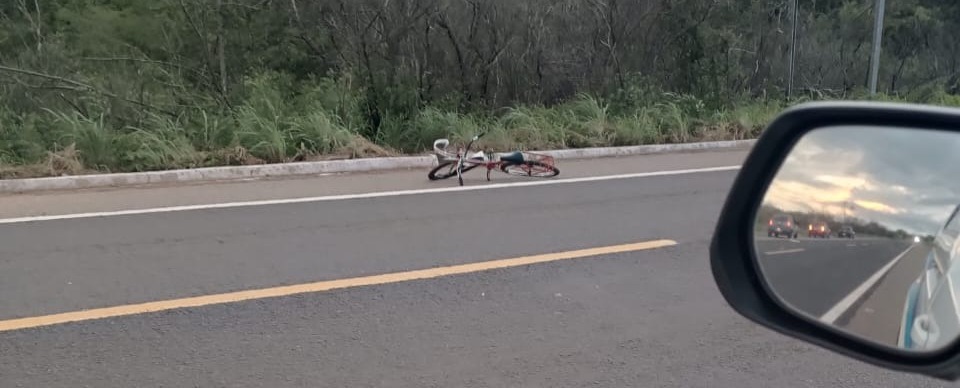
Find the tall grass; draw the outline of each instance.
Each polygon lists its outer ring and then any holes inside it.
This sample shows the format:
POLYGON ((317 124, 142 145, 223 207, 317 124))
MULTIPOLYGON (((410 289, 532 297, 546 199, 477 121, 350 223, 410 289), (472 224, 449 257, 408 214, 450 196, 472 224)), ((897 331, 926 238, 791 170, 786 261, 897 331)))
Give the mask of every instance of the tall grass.
POLYGON ((40 160, 46 153, 45 142, 39 128, 43 126, 38 116, 34 115, 17 115, 11 111, 0 108, 0 165, 16 165, 29 164, 40 160))
POLYGON ((54 118, 52 123, 54 127, 53 132, 57 134, 57 144, 75 147, 83 164, 95 170, 106 171, 115 171, 119 169, 123 154, 130 151, 124 147, 130 144, 120 140, 122 136, 119 132, 109 127, 105 122, 105 114, 94 117, 86 117, 78 113, 65 113, 49 111, 54 118))
POLYGON ((195 167, 203 162, 203 155, 194 146, 180 120, 155 114, 151 114, 141 127, 129 127, 130 132, 123 134, 120 141, 127 150, 120 155, 120 169, 139 171, 195 167))
MULTIPOLYGON (((385 100, 404 100, 380 112, 379 127, 372 131, 366 104, 370 97, 351 86, 350 75, 296 81, 285 75, 266 72, 247 78, 238 103, 227 109, 216 108, 216 104, 195 103, 173 116, 167 113, 143 112, 134 118, 112 117, 109 109, 102 109, 96 115, 65 109, 26 114, 0 109, 0 178, 51 175, 67 173, 140 171, 224 165, 284 162, 334 157, 363 157, 428 151, 436 138, 448 138, 461 145, 480 132, 486 133, 479 147, 498 150, 568 148, 632 145, 755 138, 787 104, 780 100, 737 98, 719 105, 691 95, 668 93, 637 86, 606 97, 582 94, 566 102, 550 106, 534 105, 510 107, 496 111, 461 111, 448 101, 422 107, 406 102, 409 91, 396 98, 381 97, 385 100), (373 133, 375 137, 365 138, 363 133, 373 133)), ((906 96, 879 96, 874 98, 889 101, 911 101, 960 107, 960 97, 936 88, 916 91, 906 96)))
POLYGON ((236 125, 237 143, 256 157, 270 163, 287 161, 291 159, 304 159, 311 156, 351 151, 350 147, 357 144, 358 133, 354 130, 358 124, 356 112, 360 106, 357 98, 344 94, 339 85, 325 79, 302 87, 300 92, 288 93, 283 88, 295 89, 281 78, 268 74, 249 80, 247 84, 250 93, 245 103, 234 110, 233 115, 236 125))

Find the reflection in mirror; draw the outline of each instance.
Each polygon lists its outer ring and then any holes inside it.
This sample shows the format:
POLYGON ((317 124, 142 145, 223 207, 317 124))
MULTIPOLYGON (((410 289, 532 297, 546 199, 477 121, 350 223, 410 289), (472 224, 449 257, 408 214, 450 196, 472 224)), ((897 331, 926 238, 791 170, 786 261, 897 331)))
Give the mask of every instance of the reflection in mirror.
POLYGON ((789 308, 834 327, 873 342, 891 347, 930 353, 950 344, 960 336, 960 304, 955 287, 960 287, 960 265, 954 266, 953 258, 960 257, 960 206, 960 134, 937 131, 883 127, 827 127, 808 132, 791 151, 764 196, 755 225, 755 253, 763 276, 769 288, 789 308))

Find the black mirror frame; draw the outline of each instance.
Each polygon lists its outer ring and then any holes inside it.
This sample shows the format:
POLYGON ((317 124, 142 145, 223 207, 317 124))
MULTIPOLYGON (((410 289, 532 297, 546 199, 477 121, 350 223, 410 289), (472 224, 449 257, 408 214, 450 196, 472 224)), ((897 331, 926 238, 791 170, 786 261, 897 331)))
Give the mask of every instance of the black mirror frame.
POLYGON ((960 109, 943 108, 924 105, 868 102, 817 102, 801 104, 785 111, 770 124, 755 144, 739 172, 729 193, 720 216, 711 245, 711 265, 715 281, 721 293, 734 310, 751 321, 780 333, 864 362, 889 369, 928 376, 950 381, 960 380, 960 340, 934 353, 916 353, 887 347, 862 339, 788 310, 777 298, 773 297, 760 274, 754 255, 753 238, 753 225, 758 208, 772 180, 791 149, 800 138, 813 129, 835 126, 854 126, 858 125, 926 129, 960 132, 960 109))

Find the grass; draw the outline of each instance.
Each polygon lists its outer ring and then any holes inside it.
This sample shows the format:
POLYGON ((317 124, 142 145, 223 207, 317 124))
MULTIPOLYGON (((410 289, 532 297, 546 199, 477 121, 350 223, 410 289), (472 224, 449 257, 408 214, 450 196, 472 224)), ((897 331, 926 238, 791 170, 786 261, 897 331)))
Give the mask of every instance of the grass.
MULTIPOLYGON (((532 150, 750 139, 758 136, 764 128, 787 104, 778 100, 736 100, 714 108, 695 96, 647 91, 637 97, 581 95, 555 106, 514 106, 494 112, 475 111, 466 113, 438 106, 382 111, 376 131, 370 132, 367 107, 361 93, 340 82, 326 78, 304 82, 300 86, 281 76, 265 73, 246 80, 242 102, 226 110, 199 103, 176 114, 146 113, 133 119, 113 117, 104 112, 92 117, 72 110, 20 114, 0 109, 0 179, 106 172, 123 172, 382 156, 427 152, 435 139, 445 137, 462 144, 481 131, 488 134, 478 146, 495 150, 521 149, 532 150)), ((906 97, 880 96, 885 101, 912 101, 960 107, 960 97, 933 90, 906 97)))

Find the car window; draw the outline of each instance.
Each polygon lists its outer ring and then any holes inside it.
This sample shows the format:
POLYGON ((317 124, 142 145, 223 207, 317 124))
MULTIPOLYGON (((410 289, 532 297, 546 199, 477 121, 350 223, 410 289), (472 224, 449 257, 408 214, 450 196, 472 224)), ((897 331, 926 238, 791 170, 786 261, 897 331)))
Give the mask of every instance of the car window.
POLYGON ((950 216, 948 220, 944 229, 952 235, 956 236, 957 232, 960 231, 960 217, 957 217, 958 213, 960 213, 960 206, 958 206, 953 212, 950 216))
POLYGON ((936 348, 945 345, 945 341, 950 341, 956 338, 958 332, 960 332, 960 320, 958 320, 957 301, 955 298, 956 292, 953 282, 949 280, 953 275, 946 275, 947 281, 936 285, 945 289, 935 292, 929 306, 929 313, 934 319, 934 323, 939 334, 937 337, 932 338, 932 343, 924 344, 927 348, 936 348))
POLYGON ((948 271, 952 263, 952 259, 955 255, 953 251, 957 241, 957 237, 960 236, 960 217, 957 217, 960 212, 960 205, 953 211, 938 235, 935 244, 935 258, 941 271, 948 271))

